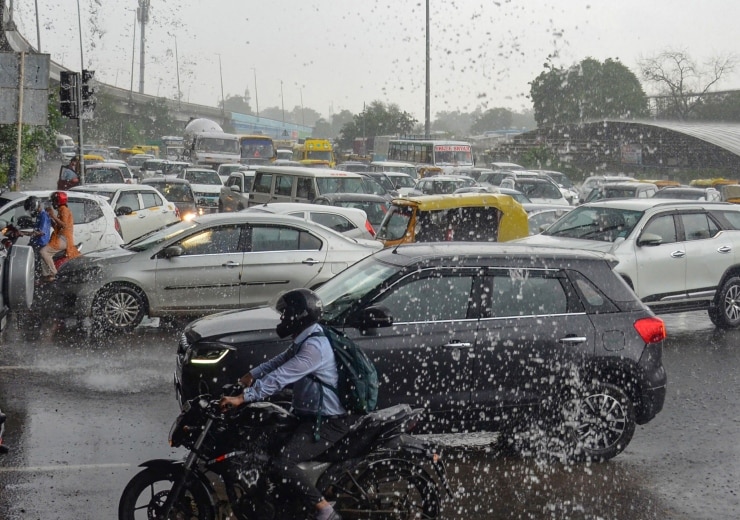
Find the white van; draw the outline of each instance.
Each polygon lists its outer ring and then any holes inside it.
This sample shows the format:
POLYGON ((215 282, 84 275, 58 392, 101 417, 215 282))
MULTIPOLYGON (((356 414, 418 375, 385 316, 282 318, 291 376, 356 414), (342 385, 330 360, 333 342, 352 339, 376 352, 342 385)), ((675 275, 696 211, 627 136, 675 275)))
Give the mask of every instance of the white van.
POLYGON ((356 173, 322 168, 316 168, 285 166, 261 166, 257 168, 249 197, 249 206, 275 202, 310 202, 318 196, 328 193, 372 193, 368 179, 356 173))

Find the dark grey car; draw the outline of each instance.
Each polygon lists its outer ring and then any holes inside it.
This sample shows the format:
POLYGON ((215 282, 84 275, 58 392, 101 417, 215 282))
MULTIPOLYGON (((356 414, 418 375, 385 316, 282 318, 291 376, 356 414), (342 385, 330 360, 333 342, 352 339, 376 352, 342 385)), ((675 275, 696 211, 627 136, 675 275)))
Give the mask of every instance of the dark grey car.
MULTIPOLYGON (((648 422, 662 409, 667 378, 661 362, 665 326, 637 298, 621 278, 613 272, 614 258, 601 254, 493 243, 445 243, 429 245, 416 244, 383 250, 355 264, 316 290, 325 304, 323 321, 352 337, 376 364, 381 382, 379 407, 403 403, 425 406, 429 414, 422 430, 439 433, 506 429, 511 426, 543 424, 578 455, 604 460, 618 455, 630 441, 636 425, 648 422)), ((273 333, 279 317, 269 308, 217 314, 192 322, 185 330, 178 349, 176 386, 182 400, 231 382, 288 346, 273 333)))

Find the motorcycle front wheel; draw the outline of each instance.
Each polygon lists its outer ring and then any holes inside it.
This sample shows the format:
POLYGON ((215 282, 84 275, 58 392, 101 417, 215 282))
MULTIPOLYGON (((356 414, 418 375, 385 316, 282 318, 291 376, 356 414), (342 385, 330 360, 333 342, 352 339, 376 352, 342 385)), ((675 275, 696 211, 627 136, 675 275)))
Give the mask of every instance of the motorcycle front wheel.
POLYGON ((163 507, 176 479, 180 476, 179 472, 163 468, 147 468, 134 476, 124 489, 119 504, 119 520, 213 520, 215 516, 212 506, 201 487, 187 483, 169 515, 165 517, 163 513, 163 507))
POLYGON ((344 519, 363 519, 367 518, 391 520, 424 519, 440 519, 440 496, 434 480, 424 469, 404 460, 394 459, 374 462, 358 474, 352 472, 348 473, 335 484, 336 503, 335 507, 344 519))

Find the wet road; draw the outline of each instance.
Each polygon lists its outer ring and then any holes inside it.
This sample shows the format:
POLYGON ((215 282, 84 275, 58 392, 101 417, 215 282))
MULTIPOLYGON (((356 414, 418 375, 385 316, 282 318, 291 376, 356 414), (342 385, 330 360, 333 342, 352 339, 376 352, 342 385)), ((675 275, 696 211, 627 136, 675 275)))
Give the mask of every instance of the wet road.
MULTIPOLYGON (((447 450, 448 472, 459 497, 445 507, 444 519, 535 519, 546 518, 591 519, 728 519, 740 517, 737 483, 740 479, 740 405, 736 396, 740 393, 740 331, 716 332, 703 312, 664 316, 668 329, 664 360, 670 382, 664 411, 650 423, 639 428, 625 452, 607 464, 561 465, 539 457, 504 454, 461 437, 452 439, 468 448, 447 450)), ((14 450, 0 460, 0 519, 115 519, 119 496, 127 481, 137 472, 137 463, 153 458, 182 457, 167 446, 167 432, 178 411, 171 383, 177 332, 142 326, 133 335, 98 339, 83 332, 45 324, 37 341, 26 341, 12 325, 0 347, 0 407, 10 416, 5 440, 14 450)))

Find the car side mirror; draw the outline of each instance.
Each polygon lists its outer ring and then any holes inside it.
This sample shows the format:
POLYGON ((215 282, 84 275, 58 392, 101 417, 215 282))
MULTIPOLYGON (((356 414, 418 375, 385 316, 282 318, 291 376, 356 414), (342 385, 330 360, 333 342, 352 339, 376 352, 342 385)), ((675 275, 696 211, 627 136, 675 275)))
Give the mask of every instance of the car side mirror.
POLYGON ((662 244, 662 237, 658 235, 650 233, 643 233, 637 241, 637 245, 641 247, 644 246, 656 246, 662 244))
POLYGON ((383 306, 370 306, 358 312, 351 320, 351 325, 361 330, 384 327, 389 327, 393 325, 393 318, 389 309, 383 306))
POLYGON ((133 213, 133 209, 127 206, 121 206, 117 208, 116 207, 115 214, 118 216, 120 216, 129 215, 133 213))
POLYGON ((162 251, 162 256, 165 258, 170 258, 180 256, 184 254, 184 250, 181 246, 177 245, 173 245, 166 248, 162 251))
POLYGON ((239 186, 237 185, 234 185, 230 186, 231 191, 238 193, 242 192, 241 191, 239 186))

